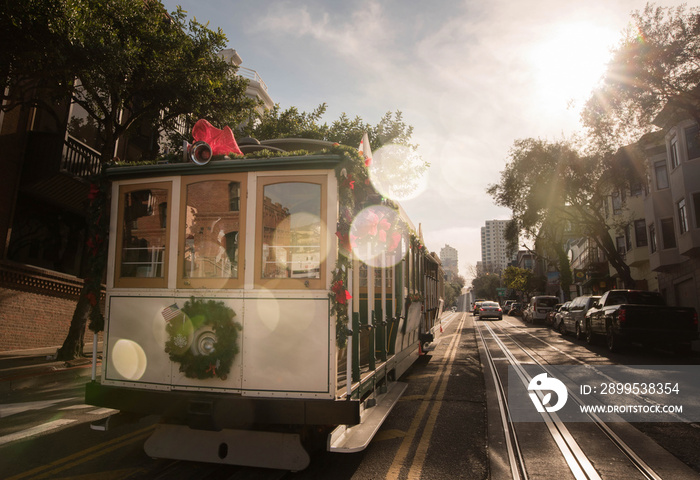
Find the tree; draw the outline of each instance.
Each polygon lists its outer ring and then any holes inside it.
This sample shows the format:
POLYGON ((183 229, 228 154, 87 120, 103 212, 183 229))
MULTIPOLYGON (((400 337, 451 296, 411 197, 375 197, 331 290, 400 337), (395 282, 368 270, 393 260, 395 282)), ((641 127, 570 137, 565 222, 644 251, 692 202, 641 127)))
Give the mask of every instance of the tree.
MULTIPOLYGON (((101 161, 112 161, 117 140, 145 123, 156 130, 169 128, 184 114, 210 118, 212 122, 250 119, 256 103, 244 96, 247 80, 234 75, 237 68, 216 55, 225 46, 226 38, 221 30, 213 31, 194 20, 187 22, 185 13, 180 7, 169 15, 161 3, 150 0, 111 0, 107 2, 96 0, 28 0, 24 2, 6 2, 2 13, 3 27, 0 38, 3 42, 0 64, 4 96, 3 111, 25 104, 45 108, 52 112, 57 103, 69 101, 82 107, 97 127, 101 140, 101 161)), ((59 352, 59 358, 70 359, 81 353, 86 322, 90 311, 94 313, 96 300, 88 297, 89 284, 102 279, 104 267, 103 255, 107 242, 102 239, 93 251, 93 263, 76 307, 69 332, 59 352)), ((90 327, 98 332, 102 327, 98 321, 90 327)))
POLYGON ((294 106, 284 111, 277 105, 271 110, 263 114, 259 122, 247 126, 244 133, 260 140, 289 137, 317 139, 334 142, 354 147, 358 146, 365 133, 368 135, 375 160, 369 168, 374 187, 385 197, 397 200, 408 198, 419 189, 429 166, 417 152, 417 145, 410 144, 413 127, 405 123, 401 111, 387 112, 374 127, 358 116, 353 119, 344 113, 329 125, 321 122, 328 106, 324 102, 311 113, 301 112, 294 106))
POLYGON ((510 152, 510 159, 501 175, 500 183, 489 186, 487 190, 497 204, 511 209, 513 221, 526 236, 535 240, 550 238, 553 227, 566 221, 571 227, 573 233, 589 235, 605 253, 610 263, 620 276, 626 287, 631 288, 635 285, 629 268, 608 231, 613 227, 606 222, 603 206, 610 192, 629 181, 632 175, 618 175, 625 168, 633 169, 629 163, 614 161, 614 157, 585 156, 577 151, 570 141, 549 142, 537 139, 516 140, 510 152))
POLYGON ((446 282, 445 285, 445 297, 444 295, 445 306, 456 305, 458 299, 465 284, 465 279, 460 276, 456 276, 452 282, 446 282))
POLYGON ((505 287, 516 291, 521 292, 527 296, 532 292, 531 285, 532 287, 532 279, 533 275, 531 270, 521 268, 513 266, 508 266, 503 272, 503 282, 505 287))
POLYGON ((476 298, 495 299, 498 297, 497 288, 501 287, 501 280, 499 276, 491 273, 486 273, 478 276, 472 280, 472 287, 476 298))
POLYGON ((295 106, 283 111, 278 104, 262 115, 257 123, 251 123, 245 127, 244 134, 263 140, 288 137, 307 138, 330 141, 352 146, 357 146, 365 133, 369 136, 372 150, 376 150, 387 144, 392 143, 408 146, 415 150, 416 146, 410 143, 414 128, 403 121, 403 114, 399 111, 386 113, 377 125, 372 126, 357 115, 353 120, 345 112, 329 126, 321 121, 327 110, 327 104, 323 103, 311 112, 300 112, 295 106))
POLYGON ((652 128, 652 122, 662 109, 667 105, 700 123, 700 43, 700 7, 657 7, 648 3, 642 11, 635 11, 620 43, 614 51, 602 83, 594 90, 583 111, 582 118, 600 150, 611 152, 624 145, 629 145, 652 128))

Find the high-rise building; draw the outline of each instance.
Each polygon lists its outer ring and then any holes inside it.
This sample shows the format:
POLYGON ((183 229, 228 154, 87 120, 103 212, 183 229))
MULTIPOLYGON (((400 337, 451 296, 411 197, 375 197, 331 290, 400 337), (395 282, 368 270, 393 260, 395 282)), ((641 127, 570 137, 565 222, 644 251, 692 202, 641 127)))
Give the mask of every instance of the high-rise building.
POLYGON ((440 251, 440 259, 444 270, 446 275, 446 281, 450 282, 454 280, 458 275, 458 250, 446 244, 440 251))
POLYGON ((499 273, 504 270, 515 257, 515 255, 507 255, 507 245, 505 237, 505 231, 508 220, 488 220, 481 229, 481 241, 482 259, 481 266, 485 271, 490 272, 499 273))

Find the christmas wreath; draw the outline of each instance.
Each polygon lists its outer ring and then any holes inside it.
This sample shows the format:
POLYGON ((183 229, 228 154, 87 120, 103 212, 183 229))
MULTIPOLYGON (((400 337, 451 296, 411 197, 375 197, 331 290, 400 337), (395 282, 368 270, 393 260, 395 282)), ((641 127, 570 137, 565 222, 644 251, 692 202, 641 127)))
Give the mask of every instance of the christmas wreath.
POLYGON ((189 378, 206 379, 216 377, 225 380, 230 371, 233 360, 239 349, 237 341, 238 333, 243 327, 234 321, 235 312, 221 301, 217 302, 212 300, 205 301, 192 297, 180 311, 175 304, 168 309, 175 313, 163 314, 166 319, 166 332, 170 335, 164 349, 172 361, 180 363, 179 371, 189 378))

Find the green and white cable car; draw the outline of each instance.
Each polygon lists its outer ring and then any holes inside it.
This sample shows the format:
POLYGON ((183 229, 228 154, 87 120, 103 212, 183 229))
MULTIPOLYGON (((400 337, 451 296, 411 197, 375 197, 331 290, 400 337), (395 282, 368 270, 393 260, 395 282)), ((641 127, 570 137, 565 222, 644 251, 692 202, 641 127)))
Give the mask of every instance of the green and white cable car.
POLYGON ((121 418, 156 415, 162 418, 144 448, 151 457, 301 470, 309 464, 309 452, 321 442, 333 452, 356 452, 365 448, 406 387, 399 378, 440 333, 443 274, 438 258, 426 251, 413 225, 399 206, 378 196, 368 179, 364 158, 356 150, 321 141, 289 139, 240 146, 244 152, 263 151, 241 157, 194 157, 195 161, 146 165, 113 165, 104 170, 112 188, 102 374, 87 385, 86 400, 90 404, 117 409, 121 413, 94 428, 113 427, 121 418))

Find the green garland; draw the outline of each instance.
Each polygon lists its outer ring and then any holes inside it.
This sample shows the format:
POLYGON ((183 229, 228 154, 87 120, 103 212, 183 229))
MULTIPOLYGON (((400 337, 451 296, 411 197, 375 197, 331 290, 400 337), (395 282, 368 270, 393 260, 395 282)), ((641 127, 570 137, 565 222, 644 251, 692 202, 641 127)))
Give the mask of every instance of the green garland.
MULTIPOLYGON (((347 290, 347 273, 351 267, 349 258, 352 250, 350 232, 353 219, 364 208, 371 205, 384 205, 398 212, 398 205, 391 200, 384 198, 378 194, 371 184, 364 156, 355 148, 336 144, 324 152, 340 155, 342 160, 335 170, 339 188, 339 217, 336 233, 338 239, 338 258, 332 274, 330 298, 331 304, 331 313, 336 319, 336 341, 338 348, 344 348, 347 342, 349 314, 347 300, 350 296, 347 290)), ((408 231, 408 225, 398 215, 396 220, 387 234, 398 231, 408 231)), ((425 249, 415 232, 409 231, 409 236, 412 243, 419 249, 425 249)), ((416 301, 422 301, 422 296, 415 295, 408 300, 416 301)))
POLYGON ((237 340, 239 332, 243 327, 238 323, 234 322, 235 312, 221 301, 217 302, 211 300, 205 301, 192 297, 181 310, 184 315, 179 315, 166 324, 166 330, 169 336, 164 349, 172 361, 180 363, 179 371, 189 378, 205 379, 216 377, 226 380, 235 356, 239 351, 237 340), (212 353, 208 355, 198 355, 193 352, 191 346, 191 335, 199 329, 207 325, 211 326, 216 337, 212 353))

